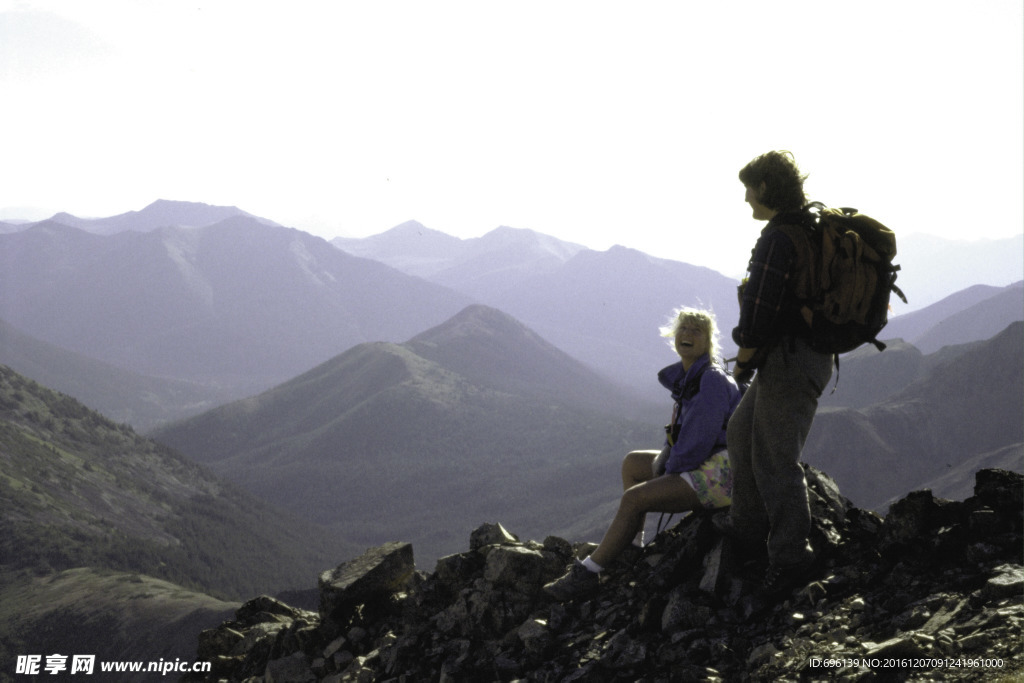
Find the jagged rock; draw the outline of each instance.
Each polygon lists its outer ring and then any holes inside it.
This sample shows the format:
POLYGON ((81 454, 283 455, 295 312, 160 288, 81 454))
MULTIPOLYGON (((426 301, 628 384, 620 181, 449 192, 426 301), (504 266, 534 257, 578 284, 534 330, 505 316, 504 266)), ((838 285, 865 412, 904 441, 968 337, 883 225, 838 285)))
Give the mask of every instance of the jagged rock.
POLYGON ((484 524, 472 532, 470 539, 470 550, 477 550, 486 546, 495 545, 512 544, 519 540, 504 528, 501 524, 484 524))
POLYGON ((438 581, 448 584, 461 583, 465 577, 469 576, 478 570, 482 564, 483 557, 475 553, 461 553, 443 557, 438 560, 435 566, 434 576, 438 581))
POLYGON ((408 543, 394 542, 368 551, 359 558, 343 563, 334 569, 323 573, 319 576, 320 598, 320 617, 342 622, 356 607, 381 600, 406 587, 415 571, 412 546, 408 543))
POLYGON ((522 643, 526 650, 533 652, 542 652, 551 643, 551 633, 549 628, 547 622, 541 619, 530 619, 517 629, 516 634, 522 643))
POLYGON ((934 498, 930 490, 914 491, 892 505, 883 525, 880 545, 883 550, 888 550, 898 546, 919 542, 938 520, 941 511, 940 502, 934 498))
POLYGON ((484 572, 484 579, 497 586, 514 586, 521 585, 525 586, 536 585, 545 572, 546 561, 542 553, 533 549, 522 547, 497 547, 487 554, 484 572))
POLYGON ((728 558, 724 556, 727 553, 725 539, 720 539, 706 557, 706 567, 700 585, 701 590, 710 593, 717 593, 726 589, 723 583, 728 577, 726 571, 729 565, 728 558))
POLYGON ((1006 472, 979 471, 974 496, 963 502, 937 500, 928 492, 914 492, 894 504, 885 519, 851 506, 827 475, 807 467, 818 562, 807 582, 770 604, 753 604, 751 592, 764 565, 749 553, 736 553, 714 533, 709 514, 691 514, 660 535, 654 544, 608 567, 597 595, 563 604, 550 602, 538 587, 561 571, 585 545, 549 536, 543 543, 521 542, 500 525, 485 525, 472 534, 470 551, 440 559, 432 576, 413 574, 410 550, 391 543, 341 566, 320 583, 322 611, 317 615, 262 596, 242 605, 233 621, 200 635, 200 655, 215 665, 208 681, 281 680, 378 683, 438 681, 636 682, 806 680, 1012 680, 1024 673, 1024 544, 1020 500, 1024 499, 1024 477, 1006 472), (822 662, 848 662, 841 669, 822 662))
POLYGON ((982 596, 986 601, 991 602, 1024 594, 1024 567, 1006 564, 995 568, 995 575, 988 580, 982 590, 982 596))
POLYGON ((1011 513, 1015 512, 1019 515, 1024 515, 1024 492, 1019 484, 1019 475, 1005 470, 995 469, 979 470, 976 476, 974 492, 981 504, 996 509, 1011 513))
POLYGON ((553 552, 557 555, 563 557, 567 557, 573 553, 573 545, 566 540, 555 536, 549 536, 543 540, 543 549, 553 552))
POLYGON ((769 661, 779 652, 775 645, 769 642, 752 649, 747 658, 747 664, 752 668, 757 668, 769 661))
POLYGON ((236 618, 241 624, 250 625, 269 622, 276 623, 288 623, 307 615, 304 611, 290 606, 274 598, 264 595, 250 600, 242 605, 236 612, 236 618))
POLYGON ((713 613, 711 608, 694 602, 685 587, 678 586, 669 593, 667 603, 662 614, 661 625, 661 630, 666 633, 684 629, 693 629, 702 626, 710 619, 713 613))
POLYGON ((198 655, 200 660, 207 661, 220 654, 234 652, 241 642, 245 641, 245 636, 243 632, 227 626, 222 626, 221 628, 204 631, 199 635, 198 655))

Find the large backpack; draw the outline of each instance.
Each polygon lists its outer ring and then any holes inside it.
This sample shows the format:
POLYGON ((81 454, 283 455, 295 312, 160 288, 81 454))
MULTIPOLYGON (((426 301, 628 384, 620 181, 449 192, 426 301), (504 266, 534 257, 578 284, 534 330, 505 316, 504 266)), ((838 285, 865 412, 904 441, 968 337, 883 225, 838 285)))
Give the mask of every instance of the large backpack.
POLYGON ((810 205, 808 220, 802 224, 779 226, 791 238, 796 250, 796 260, 792 273, 794 294, 798 301, 800 312, 810 331, 809 344, 819 352, 838 354, 850 351, 869 341, 882 351, 886 346, 876 338, 888 321, 891 293, 895 292, 905 304, 907 299, 895 282, 900 266, 892 263, 896 253, 896 241, 894 232, 875 220, 850 208, 833 209, 816 202, 810 205))

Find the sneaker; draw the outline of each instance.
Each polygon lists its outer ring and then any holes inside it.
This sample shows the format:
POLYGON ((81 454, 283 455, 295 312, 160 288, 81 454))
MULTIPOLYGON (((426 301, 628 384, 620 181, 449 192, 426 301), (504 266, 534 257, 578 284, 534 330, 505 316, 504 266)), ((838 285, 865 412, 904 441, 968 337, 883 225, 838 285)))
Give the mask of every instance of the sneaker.
POLYGON ((583 596, 591 594, 598 588, 600 579, 598 573, 592 572, 577 561, 572 566, 567 573, 560 578, 545 585, 543 589, 549 596, 560 602, 568 601, 583 596))

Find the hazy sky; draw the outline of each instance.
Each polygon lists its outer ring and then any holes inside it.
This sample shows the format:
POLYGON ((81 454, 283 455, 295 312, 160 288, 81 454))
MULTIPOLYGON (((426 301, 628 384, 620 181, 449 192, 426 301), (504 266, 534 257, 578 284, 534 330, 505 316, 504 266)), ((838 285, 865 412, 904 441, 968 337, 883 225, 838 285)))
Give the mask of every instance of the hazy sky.
POLYGON ((228 205, 325 237, 373 235, 410 219, 463 238, 480 235, 500 225, 527 228, 600 250, 620 243, 659 256, 741 272, 759 227, 750 217, 736 173, 750 158, 770 149, 790 149, 808 174, 811 198, 860 208, 902 233, 926 232, 950 238, 998 238, 1024 232, 1024 50, 1024 11, 1020 0, 641 2, 564 2, 222 1, 0 0, 0 217, 42 218, 64 210, 79 216, 108 216, 142 208, 158 198, 228 205))

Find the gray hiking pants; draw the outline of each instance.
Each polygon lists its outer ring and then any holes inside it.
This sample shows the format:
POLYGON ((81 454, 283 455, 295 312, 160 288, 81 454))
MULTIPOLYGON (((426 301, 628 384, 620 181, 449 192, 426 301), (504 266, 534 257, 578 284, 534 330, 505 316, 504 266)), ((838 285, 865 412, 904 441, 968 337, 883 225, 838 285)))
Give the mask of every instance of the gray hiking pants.
POLYGON ((767 539, 768 557, 773 564, 787 564, 804 561, 812 555, 809 539, 811 521, 806 482, 799 458, 817 407, 818 399, 831 377, 832 356, 812 351, 801 339, 782 339, 768 355, 729 421, 727 432, 728 449, 734 480, 730 517, 735 530, 747 538, 760 541, 767 539))

